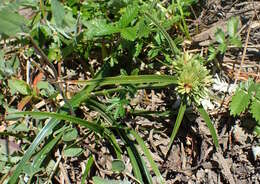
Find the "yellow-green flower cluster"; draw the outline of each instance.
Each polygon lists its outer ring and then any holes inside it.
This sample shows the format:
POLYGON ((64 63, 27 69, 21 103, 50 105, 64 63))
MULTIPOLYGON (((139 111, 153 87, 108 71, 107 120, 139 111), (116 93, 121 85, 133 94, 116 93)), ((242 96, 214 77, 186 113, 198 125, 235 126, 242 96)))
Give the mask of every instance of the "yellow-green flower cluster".
POLYGON ((199 56, 198 55, 193 56, 187 53, 184 53, 181 57, 177 58, 176 62, 174 62, 174 68, 177 76, 178 82, 177 90, 179 94, 185 98, 190 105, 192 101, 200 105, 201 100, 206 97, 207 97, 208 93, 208 88, 211 84, 212 82, 212 78, 205 66, 203 66, 202 62, 199 56))

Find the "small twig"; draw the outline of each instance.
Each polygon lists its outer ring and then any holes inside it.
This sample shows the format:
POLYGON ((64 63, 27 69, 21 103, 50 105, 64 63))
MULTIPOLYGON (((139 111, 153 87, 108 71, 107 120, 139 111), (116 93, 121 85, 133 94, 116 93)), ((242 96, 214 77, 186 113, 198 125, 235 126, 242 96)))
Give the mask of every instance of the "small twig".
POLYGON ((229 182, 230 184, 234 184, 236 183, 233 176, 232 175, 230 169, 230 167, 229 167, 227 162, 223 156, 223 154, 222 153, 218 151, 219 152, 216 152, 217 161, 219 164, 220 165, 223 167, 223 171, 222 172, 225 177, 229 182))
MULTIPOLYGON (((58 73, 53 64, 50 62, 48 58, 45 54, 42 49, 38 47, 38 46, 31 36, 29 35, 27 35, 27 36, 31 42, 36 52, 40 55, 42 60, 40 60, 40 61, 42 65, 46 65, 52 69, 53 73, 52 77, 57 81, 59 81, 58 73)), ((57 89, 63 98, 63 99, 65 103, 66 104, 67 104, 70 111, 71 115, 75 115, 75 114, 72 107, 69 102, 66 96, 63 92, 60 85, 58 84, 54 84, 57 89)))
POLYGON ((57 160, 51 172, 51 175, 50 173, 48 180, 44 183, 47 184, 51 183, 51 180, 60 163, 62 157, 60 156, 62 155, 59 155, 57 160))
POLYGON ((240 75, 242 68, 243 65, 245 60, 246 50, 247 52, 247 47, 248 43, 251 30, 251 25, 253 20, 255 16, 255 14, 254 14, 250 21, 249 26, 247 33, 247 35, 244 48, 241 62, 239 70, 236 76, 235 75, 235 80, 234 84, 237 84, 237 81, 240 75))
POLYGON ((65 181, 66 184, 71 184, 70 180, 69 179, 68 174, 65 169, 62 163, 60 161, 59 166, 60 170, 64 177, 65 181))

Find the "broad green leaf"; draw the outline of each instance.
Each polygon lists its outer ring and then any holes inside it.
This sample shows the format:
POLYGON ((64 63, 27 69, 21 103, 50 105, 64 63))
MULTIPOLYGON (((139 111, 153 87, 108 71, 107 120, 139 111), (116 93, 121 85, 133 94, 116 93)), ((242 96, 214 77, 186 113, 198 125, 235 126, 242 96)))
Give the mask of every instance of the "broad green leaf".
POLYGON ((125 169, 125 165, 123 161, 119 159, 116 159, 112 161, 112 171, 119 172, 123 172, 125 169))
POLYGON ((23 26, 25 26, 27 22, 25 18, 17 13, 7 8, 4 8, 0 9, 0 34, 4 34, 10 36, 14 36, 15 34, 23 32, 23 26))
POLYGON ((228 34, 231 38, 236 36, 236 33, 238 29, 239 20, 238 17, 233 17, 228 21, 227 26, 228 34))
POLYGON ((84 150, 82 148, 78 147, 68 147, 70 148, 65 148, 64 152, 64 156, 69 157, 74 157, 78 156, 83 153, 84 150))
POLYGON ((223 29, 218 28, 215 34, 215 38, 218 43, 225 44, 225 33, 221 30, 223 29))
POLYGON ((67 130, 66 131, 64 134, 62 139, 64 139, 62 140, 69 142, 67 141, 72 141, 76 139, 77 139, 78 135, 77 129, 75 128, 69 128, 71 129, 67 130))
POLYGON ((62 27, 63 23, 64 23, 65 11, 63 5, 57 0, 51 0, 51 8, 52 12, 55 22, 58 27, 62 27))
POLYGON ((100 36, 111 35, 111 34, 120 32, 120 29, 111 24, 107 24, 105 20, 101 19, 96 19, 84 23, 85 26, 87 26, 88 30, 86 33, 87 37, 91 38, 93 37, 100 36))
POLYGON ((203 107, 204 106, 199 106, 201 107, 198 107, 199 112, 201 116, 204 120, 205 121, 207 126, 208 126, 210 132, 213 139, 214 144, 216 148, 219 148, 218 137, 216 131, 216 129, 214 127, 213 123, 212 123, 210 118, 208 114, 203 107))
POLYGON ((31 94, 31 90, 27 83, 24 81, 19 79, 13 78, 8 80, 8 85, 11 91, 11 94, 15 94, 13 93, 18 92, 22 94, 23 95, 29 95, 31 94))
POLYGON ((229 109, 230 109, 231 113, 231 115, 235 115, 233 116, 239 115, 247 108, 250 102, 250 97, 248 93, 247 93, 243 90, 240 90, 236 91, 234 95, 233 94, 232 98, 229 109))
POLYGON ((137 28, 135 27, 127 27, 129 28, 125 28, 120 31, 122 37, 127 40, 134 41, 136 38, 137 32, 137 28))
POLYGON ((119 180, 113 180, 103 179, 100 177, 96 176, 94 177, 93 178, 94 184, 132 184, 128 181, 124 180, 125 181, 119 180))
POLYGON ((49 97, 50 97, 56 93, 56 90, 55 89, 49 82, 45 81, 40 81, 37 83, 37 87, 40 91, 40 93, 42 96, 49 97))
POLYGON ((138 14, 139 9, 138 6, 134 5, 130 5, 126 7, 125 10, 124 14, 123 14, 118 22, 118 27, 120 28, 124 28, 130 24, 136 17, 138 14))
POLYGON ((255 119, 257 120, 259 126, 260 124, 260 101, 256 99, 255 98, 252 102, 251 106, 250 107, 250 111, 255 119))
POLYGON ((181 106, 180 106, 176 121, 174 126, 173 131, 170 137, 170 142, 168 148, 167 154, 168 154, 171 147, 173 143, 175 136, 176 136, 181 123, 185 112, 186 110, 186 105, 183 103, 181 103, 181 106))

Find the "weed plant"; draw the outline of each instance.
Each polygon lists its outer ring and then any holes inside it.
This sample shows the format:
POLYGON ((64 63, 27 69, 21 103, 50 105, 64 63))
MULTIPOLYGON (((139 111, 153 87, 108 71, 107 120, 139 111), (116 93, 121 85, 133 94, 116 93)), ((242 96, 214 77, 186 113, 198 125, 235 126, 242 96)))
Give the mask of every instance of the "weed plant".
MULTIPOLYGON (((2 153, 0 165, 3 183, 40 183, 51 182, 56 168, 55 161, 49 158, 50 154, 61 148, 60 159, 80 156, 85 151, 80 145, 80 135, 85 134, 83 138, 93 134, 97 143, 106 140, 110 145, 115 158, 112 164, 112 171, 116 173, 126 173, 123 157, 125 153, 129 158, 133 169, 132 178, 138 183, 153 183, 152 176, 156 175, 160 184, 165 182, 160 171, 144 141, 135 129, 124 125, 119 121, 128 114, 127 107, 131 107, 129 103, 138 90, 143 89, 171 88, 181 100, 178 113, 170 139, 169 150, 173 144, 187 107, 192 105, 205 121, 211 133, 215 147, 219 147, 217 134, 208 114, 201 104, 202 100, 207 97, 212 78, 203 58, 197 55, 192 55, 181 49, 182 40, 191 39, 185 17, 190 16, 189 9, 195 1, 188 0, 182 1, 173 1, 167 6, 161 2, 155 1, 136 0, 82 1, 73 0, 61 2, 57 0, 39 1, 24 0, 12 2, 3 1, 0 5, 0 29, 2 50, 0 54, 0 72, 1 88, 0 101, 1 111, 6 113, 9 120, 15 120, 15 125, 0 134, 4 136, 12 136, 23 140, 26 146, 22 146, 22 155, 18 153, 16 161, 9 159, 10 155, 2 153), (76 94, 69 99, 64 89, 64 81, 57 75, 56 66, 66 60, 71 66, 83 61, 89 80, 70 81, 80 86, 85 86, 76 94), (98 113, 98 117, 92 120, 88 120, 75 116, 82 105, 98 113), (30 82, 30 73, 24 75, 21 69, 27 65, 27 73, 31 68, 36 69, 43 74, 42 81, 35 80, 35 85, 30 82), (172 75, 159 74, 154 66, 159 60, 159 65, 166 66, 172 75), (32 105, 43 100, 53 104, 48 111, 48 105, 43 108, 38 109, 32 105), (169 35, 167 31, 173 27, 180 31, 180 35, 173 33, 169 35), (13 95, 17 96, 19 103, 14 105, 10 100, 13 95), (96 66, 90 63, 90 58, 95 58, 97 62, 96 66), (22 15, 22 10, 27 10, 26 18, 22 15), (148 66, 149 71, 142 69, 142 65, 148 66), (108 99, 105 103, 101 100, 101 96, 108 99), (145 163, 142 152, 149 162, 145 163), (83 127, 87 132, 79 132, 83 127), (35 119, 36 125, 32 121, 31 116, 35 119), (148 168, 148 164, 152 169, 152 173, 148 168), (119 145, 118 139, 124 144, 119 145), (10 47, 16 51, 9 51, 10 47), (24 137, 31 134, 33 137, 24 137), (63 103, 57 100, 61 98, 63 103)), ((213 60, 218 53, 223 54, 226 50, 226 44, 239 42, 236 33, 236 19, 231 19, 229 30, 230 40, 226 43, 225 38, 220 30, 215 34, 220 46, 216 49, 212 49, 208 60, 213 60)), ((94 165, 94 153, 90 150, 85 169, 82 173, 81 184, 90 179, 89 174, 94 165)), ((124 181, 107 180, 96 176, 92 178, 95 183, 130 183, 126 177, 124 181)), ((234 115, 238 113, 232 105, 231 109, 234 115)))

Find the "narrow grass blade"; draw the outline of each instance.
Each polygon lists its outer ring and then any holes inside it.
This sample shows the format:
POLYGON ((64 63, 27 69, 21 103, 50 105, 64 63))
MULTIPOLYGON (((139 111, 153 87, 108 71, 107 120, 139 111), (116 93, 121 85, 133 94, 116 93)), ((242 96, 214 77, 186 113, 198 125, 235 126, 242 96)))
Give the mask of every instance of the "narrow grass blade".
POLYGON ((186 104, 182 103, 181 104, 181 105, 179 109, 178 115, 175 123, 173 131, 170 138, 170 141, 167 153, 168 156, 168 153, 172 146, 175 136, 176 136, 181 123, 186 109, 186 104))
POLYGON ((188 27, 189 26, 187 26, 183 11, 181 4, 182 2, 179 0, 177 0, 177 6, 181 15, 181 18, 182 22, 185 35, 190 41, 191 39, 189 32, 188 27))
POLYGON ((103 104, 101 104, 95 100, 93 99, 89 99, 88 98, 87 103, 89 107, 94 109, 99 112, 102 117, 111 124, 115 126, 111 127, 117 132, 126 147, 127 152, 131 162, 134 174, 137 180, 138 180, 142 183, 152 183, 152 179, 151 175, 142 159, 142 158, 136 147, 127 135, 128 133, 119 127, 118 126, 113 117, 109 115, 106 111, 107 107, 103 104))
MULTIPOLYGON (((37 153, 33 160, 32 167, 32 169, 33 167, 35 171, 36 170, 40 169, 40 167, 43 162, 46 158, 47 156, 53 148, 61 138, 63 134, 64 133, 59 133, 58 135, 52 138, 51 139, 41 150, 41 151, 37 153)), ((33 177, 35 173, 33 173, 30 177, 29 181, 32 181, 33 177)))
MULTIPOLYGON (((94 99, 88 99, 86 103, 87 103, 88 107, 95 110, 95 111, 99 112, 102 117, 110 124, 112 125, 115 124, 115 120, 107 113, 106 112, 106 106, 98 102, 94 99)), ((122 150, 121 149, 118 143, 117 143, 115 135, 108 129, 105 129, 105 135, 106 137, 114 148, 115 151, 117 155, 118 160, 119 159, 121 159, 122 150)))
POLYGON ((163 35, 166 39, 170 47, 173 54, 178 55, 180 52, 176 45, 170 36, 167 32, 154 17, 147 12, 145 12, 145 16, 151 21, 153 22, 163 35))
POLYGON ((62 132, 61 132, 50 140, 49 141, 41 150, 41 151, 37 153, 33 160, 34 160, 33 163, 33 168, 40 168, 41 165, 45 159, 48 154, 53 148, 61 138, 63 134, 62 132))
POLYGON ((218 137, 216 131, 216 129, 214 127, 213 123, 212 123, 210 118, 208 114, 202 106, 199 106, 198 109, 201 116, 203 118, 207 125, 209 129, 213 139, 214 144, 217 149, 219 148, 218 137))
MULTIPOLYGON (((10 176, 9 184, 15 184, 17 181, 26 163, 31 157, 35 151, 38 146, 48 134, 48 132, 52 131, 55 126, 59 123, 59 120, 55 119, 51 119, 41 130, 37 135, 30 146, 25 153, 23 157, 18 164, 15 169, 11 177, 10 176)), ((84 89, 79 93, 72 98, 69 103, 73 107, 77 107, 80 103, 88 98, 90 94, 96 87, 95 85, 90 85, 84 89)), ((95 78, 102 78, 107 75, 108 72, 110 72, 110 65, 106 63, 96 75, 95 78)), ((68 112, 60 110, 61 115, 62 114, 66 114, 68 112)), ((65 105, 65 109, 69 109, 70 108, 65 105)))
POLYGON ((29 115, 33 116, 42 117, 50 117, 58 120, 62 120, 69 121, 69 122, 83 126, 97 133, 102 134, 104 130, 104 127, 100 126, 100 125, 89 122, 80 118, 75 117, 70 115, 61 114, 57 113, 41 112, 34 112, 27 111, 23 112, 15 112, 15 114, 29 115))
POLYGON ((156 164, 153 159, 151 154, 149 150, 146 146, 143 140, 138 134, 136 131, 132 130, 130 130, 130 133, 135 137, 137 142, 141 147, 151 166, 154 172, 159 179, 161 184, 164 184, 165 182, 156 164))
POLYGON ((68 81, 68 83, 79 84, 94 85, 98 85, 99 87, 107 85, 113 85, 132 84, 136 84, 155 83, 163 83, 168 85, 171 84, 177 84, 177 80, 176 77, 167 75, 141 75, 137 76, 125 76, 107 77, 99 79, 86 80, 78 81, 68 81))
POLYGON ((85 180, 86 180, 92 166, 94 162, 94 160, 92 154, 91 154, 88 159, 86 165, 84 172, 82 175, 81 184, 85 184, 85 180))
POLYGON ((60 121, 56 120, 53 119, 49 121, 37 135, 37 136, 32 143, 25 153, 23 157, 18 164, 9 181, 9 184, 14 184, 16 183, 18 178, 24 167, 26 162, 30 159, 34 152, 37 147, 42 140, 44 139, 48 132, 52 130, 59 122, 60 121))
POLYGON ((133 143, 134 142, 131 142, 124 131, 120 131, 120 130, 118 131, 119 135, 124 143, 125 146, 127 151, 128 155, 129 156, 133 171, 135 177, 140 183, 144 184, 142 175, 141 170, 138 163, 137 157, 139 154, 136 149, 133 143))

